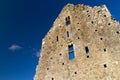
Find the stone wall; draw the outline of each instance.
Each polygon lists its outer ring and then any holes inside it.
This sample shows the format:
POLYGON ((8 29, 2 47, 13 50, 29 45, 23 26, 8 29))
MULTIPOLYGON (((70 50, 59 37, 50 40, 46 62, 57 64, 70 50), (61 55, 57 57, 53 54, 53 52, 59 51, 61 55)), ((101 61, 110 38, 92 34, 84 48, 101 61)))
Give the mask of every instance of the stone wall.
POLYGON ((36 73, 34 79, 35 80, 120 80, 120 24, 116 20, 112 18, 110 13, 106 7, 105 5, 92 7, 85 5, 80 4, 76 5, 71 4, 67 4, 63 9, 55 21, 52 27, 44 38, 42 43, 41 56, 39 60, 39 63, 36 69, 36 73), (68 47, 73 44, 74 50, 74 55, 75 55, 74 59, 70 60, 69 57, 69 52, 68 47))

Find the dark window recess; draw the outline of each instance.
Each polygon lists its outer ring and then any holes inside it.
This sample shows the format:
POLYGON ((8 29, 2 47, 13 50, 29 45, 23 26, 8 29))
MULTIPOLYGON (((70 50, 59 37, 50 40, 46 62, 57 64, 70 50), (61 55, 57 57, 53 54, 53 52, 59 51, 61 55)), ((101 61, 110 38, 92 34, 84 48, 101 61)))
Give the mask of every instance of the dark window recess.
POLYGON ((104 52, 106 52, 106 49, 104 49, 104 52))
POLYGON ((61 64, 64 65, 64 63, 61 64))
POLYGON ((77 72, 74 73, 77 74, 77 72))
POLYGON ((66 24, 67 26, 71 24, 70 20, 70 16, 69 16, 67 17, 66 18, 66 24))
POLYGON ((70 37, 70 34, 67 30, 67 37, 70 37))
POLYGON ((116 31, 117 34, 119 34, 119 31, 116 31))
POLYGON ((69 60, 73 60, 75 57, 73 45, 71 45, 69 46, 68 47, 69 52, 68 50, 69 53, 69 60))
POLYGON ((54 78, 51 79, 54 80, 54 78))
POLYGON ((89 55, 87 55, 87 58, 89 58, 89 55))
POLYGON ((104 64, 104 68, 107 68, 107 66, 108 65, 104 64))
POLYGON ((103 16, 106 17, 106 15, 103 16))
POLYGON ((97 30, 94 31, 97 32, 97 30))
POLYGON ((60 53, 59 55, 61 56, 63 54, 60 53))
POLYGON ((87 45, 85 48, 86 55, 87 54, 89 54, 89 49, 87 45))
POLYGON ((57 37, 57 42, 58 40, 58 35, 57 37))
POLYGON ((95 22, 91 21, 92 24, 95 22))
POLYGON ((100 38, 100 40, 103 40, 103 38, 100 38))
POLYGON ((49 68, 46 69, 49 70, 49 68))
POLYGON ((87 16, 90 17, 90 15, 87 16))
POLYGON ((108 23, 108 25, 111 25, 111 23, 108 23))

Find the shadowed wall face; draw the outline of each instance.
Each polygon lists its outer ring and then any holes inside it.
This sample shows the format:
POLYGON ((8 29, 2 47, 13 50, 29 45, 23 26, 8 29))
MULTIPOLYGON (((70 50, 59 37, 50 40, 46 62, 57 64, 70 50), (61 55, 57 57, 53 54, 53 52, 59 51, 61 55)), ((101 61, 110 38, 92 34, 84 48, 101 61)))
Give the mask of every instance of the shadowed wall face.
POLYGON ((96 6, 92 8, 93 7, 77 4, 79 5, 67 4, 63 9, 56 20, 55 21, 52 28, 49 31, 43 40, 42 44, 42 48, 40 60, 38 65, 36 69, 36 74, 34 78, 34 80, 119 80, 120 78, 120 45, 120 24, 112 18, 111 19, 111 15, 105 5, 96 7, 96 6))

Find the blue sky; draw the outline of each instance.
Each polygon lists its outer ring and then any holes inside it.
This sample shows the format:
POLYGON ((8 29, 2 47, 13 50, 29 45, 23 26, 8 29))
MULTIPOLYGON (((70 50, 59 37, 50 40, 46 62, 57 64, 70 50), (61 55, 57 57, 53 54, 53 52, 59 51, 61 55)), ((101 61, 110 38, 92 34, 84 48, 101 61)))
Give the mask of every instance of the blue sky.
POLYGON ((36 65, 38 64, 39 57, 39 54, 41 46, 42 39, 46 34, 52 25, 54 21, 60 12, 64 5, 68 4, 66 3, 80 4, 80 3, 92 6, 106 4, 112 15, 117 21, 120 21, 120 1, 118 0, 51 0, 53 1, 49 0, 0 0, 0 80, 33 80, 33 79, 35 72, 36 65))

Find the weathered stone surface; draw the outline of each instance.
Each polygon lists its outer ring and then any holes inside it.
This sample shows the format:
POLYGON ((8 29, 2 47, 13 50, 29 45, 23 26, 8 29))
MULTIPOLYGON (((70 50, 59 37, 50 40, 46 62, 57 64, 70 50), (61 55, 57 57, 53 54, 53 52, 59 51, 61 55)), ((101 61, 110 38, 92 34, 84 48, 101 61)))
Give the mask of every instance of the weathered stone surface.
POLYGON ((34 79, 35 80, 120 80, 120 26, 119 22, 118 22, 112 18, 110 13, 106 7, 105 5, 96 7, 96 6, 92 8, 92 7, 80 4, 76 5, 71 4, 67 4, 63 9, 55 21, 52 27, 43 40, 42 45, 41 57, 40 58, 39 63, 36 69, 36 73, 34 79), (75 57, 73 60, 69 60, 69 55, 68 46, 73 44, 74 49, 75 57), (89 53, 86 53, 85 47, 88 47, 89 53), (68 22, 70 21, 70 24, 66 25, 66 17, 68 22), (67 32, 70 34, 68 38, 67 36, 67 32))

